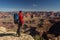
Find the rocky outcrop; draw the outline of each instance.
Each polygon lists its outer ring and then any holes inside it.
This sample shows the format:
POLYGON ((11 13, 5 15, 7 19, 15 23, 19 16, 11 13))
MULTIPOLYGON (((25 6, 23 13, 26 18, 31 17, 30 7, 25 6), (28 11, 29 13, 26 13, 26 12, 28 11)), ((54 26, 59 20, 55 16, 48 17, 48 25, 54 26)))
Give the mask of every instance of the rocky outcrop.
POLYGON ((27 34, 24 33, 21 33, 20 37, 17 37, 17 36, 12 36, 7 34, 11 34, 11 33, 15 35, 16 34, 16 32, 11 32, 11 31, 10 32, 7 32, 7 29, 5 27, 0 27, 0 40, 34 40, 33 37, 27 34), (1 34, 4 36, 1 36, 1 34), (3 34, 6 34, 6 35, 3 35, 3 34), (6 36, 7 35, 7 36, 6 36))
POLYGON ((0 37, 0 40, 35 40, 29 35, 23 34, 22 33, 20 37, 8 36, 6 36, 0 37))

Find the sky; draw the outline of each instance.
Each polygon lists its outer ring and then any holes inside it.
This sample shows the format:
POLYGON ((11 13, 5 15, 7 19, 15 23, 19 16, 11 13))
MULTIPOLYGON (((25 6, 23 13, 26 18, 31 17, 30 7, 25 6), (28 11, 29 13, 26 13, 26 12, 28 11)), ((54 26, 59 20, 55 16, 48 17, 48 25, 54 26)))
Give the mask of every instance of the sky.
POLYGON ((0 0, 0 11, 21 11, 19 10, 26 11, 60 11, 60 0, 0 0))

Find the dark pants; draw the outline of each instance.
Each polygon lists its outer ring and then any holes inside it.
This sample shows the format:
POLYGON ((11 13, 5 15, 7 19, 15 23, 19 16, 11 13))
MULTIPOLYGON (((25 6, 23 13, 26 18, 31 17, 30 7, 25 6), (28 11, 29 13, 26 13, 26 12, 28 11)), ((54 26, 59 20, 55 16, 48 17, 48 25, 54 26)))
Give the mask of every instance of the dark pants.
POLYGON ((17 33, 19 37, 20 35, 20 29, 22 25, 22 22, 21 24, 19 21, 18 26, 17 33))

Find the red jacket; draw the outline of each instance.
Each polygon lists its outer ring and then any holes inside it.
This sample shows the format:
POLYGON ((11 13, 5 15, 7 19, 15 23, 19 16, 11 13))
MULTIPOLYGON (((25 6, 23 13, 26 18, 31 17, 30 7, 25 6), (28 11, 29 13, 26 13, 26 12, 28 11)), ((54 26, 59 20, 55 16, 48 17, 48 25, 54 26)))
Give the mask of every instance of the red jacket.
POLYGON ((19 20, 23 25, 23 16, 22 12, 19 12, 18 16, 19 14, 19 20))

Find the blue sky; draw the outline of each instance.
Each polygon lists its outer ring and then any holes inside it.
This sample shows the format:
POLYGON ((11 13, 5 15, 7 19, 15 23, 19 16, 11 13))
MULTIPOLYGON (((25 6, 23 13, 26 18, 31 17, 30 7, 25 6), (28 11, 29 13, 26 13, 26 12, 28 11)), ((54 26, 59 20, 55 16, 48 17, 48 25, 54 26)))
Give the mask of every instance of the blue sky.
POLYGON ((18 10, 27 11, 60 11, 60 0, 0 0, 0 11, 20 11, 18 10))

